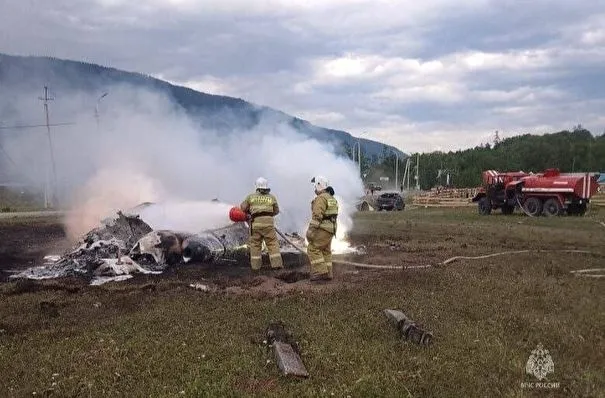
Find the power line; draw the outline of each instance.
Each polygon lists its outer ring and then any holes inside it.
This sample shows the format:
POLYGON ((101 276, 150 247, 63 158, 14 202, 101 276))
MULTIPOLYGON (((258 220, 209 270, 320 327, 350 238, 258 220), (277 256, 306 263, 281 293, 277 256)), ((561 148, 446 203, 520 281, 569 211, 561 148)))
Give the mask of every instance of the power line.
POLYGON ((6 126, 0 126, 0 130, 5 129, 16 129, 33 128, 40 127, 55 126, 74 125, 77 123, 70 122, 68 123, 60 123, 52 124, 30 125, 26 125, 6 126))
POLYGON ((18 169, 18 167, 11 157, 9 155, 5 150, 1 143, 0 144, 0 152, 3 153, 7 160, 17 169, 18 169))
MULTIPOLYGON (((1 140, 0 141, 0 153, 3 154, 5 159, 12 165, 14 169, 14 173, 19 175, 27 180, 31 183, 32 182, 29 178, 29 177, 22 173, 19 168, 15 162, 5 149, 1 140)), ((0 128, 2 127, 1 125, 0 128)))
POLYGON ((21 172, 19 168, 15 162, 9 155, 4 148, 0 142, 0 151, 14 168, 15 174, 19 175, 29 182, 29 183, 33 185, 33 181, 25 174, 21 172))

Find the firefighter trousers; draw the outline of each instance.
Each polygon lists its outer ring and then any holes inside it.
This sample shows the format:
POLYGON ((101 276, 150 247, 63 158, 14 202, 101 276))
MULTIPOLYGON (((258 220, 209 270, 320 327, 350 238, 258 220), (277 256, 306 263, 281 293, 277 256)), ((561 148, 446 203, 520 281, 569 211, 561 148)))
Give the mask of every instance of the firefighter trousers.
POLYGON ((307 236, 308 243, 307 252, 309 258, 312 277, 327 274, 329 278, 333 278, 331 247, 331 243, 334 236, 332 233, 319 228, 314 228, 307 236))
POLYGON ((269 254, 271 269, 283 268, 283 264, 276 232, 274 226, 264 225, 257 226, 253 225, 251 231, 248 245, 249 247, 251 268, 254 270, 259 270, 262 265, 262 244, 264 240, 269 254))

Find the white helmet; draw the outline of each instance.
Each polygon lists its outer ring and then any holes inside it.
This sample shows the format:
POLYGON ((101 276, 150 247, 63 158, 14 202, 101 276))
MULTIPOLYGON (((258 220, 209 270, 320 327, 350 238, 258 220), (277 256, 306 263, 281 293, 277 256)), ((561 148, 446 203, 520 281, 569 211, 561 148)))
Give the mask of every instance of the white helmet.
POLYGON ((256 189, 268 189, 268 183, 266 179, 262 177, 260 177, 256 180, 255 185, 256 189))
POLYGON ((321 176, 317 176, 312 178, 311 183, 313 183, 316 191, 321 191, 327 188, 329 184, 329 182, 325 177, 321 176))

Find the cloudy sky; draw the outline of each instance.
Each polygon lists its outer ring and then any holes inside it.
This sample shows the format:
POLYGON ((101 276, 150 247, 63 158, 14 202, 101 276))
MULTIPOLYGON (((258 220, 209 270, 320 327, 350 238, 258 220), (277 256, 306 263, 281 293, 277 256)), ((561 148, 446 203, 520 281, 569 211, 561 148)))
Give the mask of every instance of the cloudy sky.
POLYGON ((0 52, 16 55, 45 55, 85 61, 148 74, 202 91, 239 97, 255 103, 270 106, 321 125, 384 141, 407 152, 458 149, 489 141, 497 129, 502 137, 523 133, 543 133, 566 129, 579 123, 596 134, 605 131, 605 2, 601 0, 304 0, 138 0, 0 0, 0 52))

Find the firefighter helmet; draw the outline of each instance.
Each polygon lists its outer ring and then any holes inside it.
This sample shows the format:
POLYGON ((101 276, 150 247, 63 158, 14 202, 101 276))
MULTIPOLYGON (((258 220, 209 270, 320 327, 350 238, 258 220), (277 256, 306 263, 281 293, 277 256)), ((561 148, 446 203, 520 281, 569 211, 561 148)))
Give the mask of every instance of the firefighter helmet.
POLYGON ((328 187, 329 183, 329 182, 325 177, 321 176, 317 176, 312 178, 311 183, 313 183, 316 191, 320 191, 324 190, 328 187))
POLYGON ((266 179, 262 177, 260 177, 256 180, 255 185, 256 189, 268 189, 268 183, 266 179))

